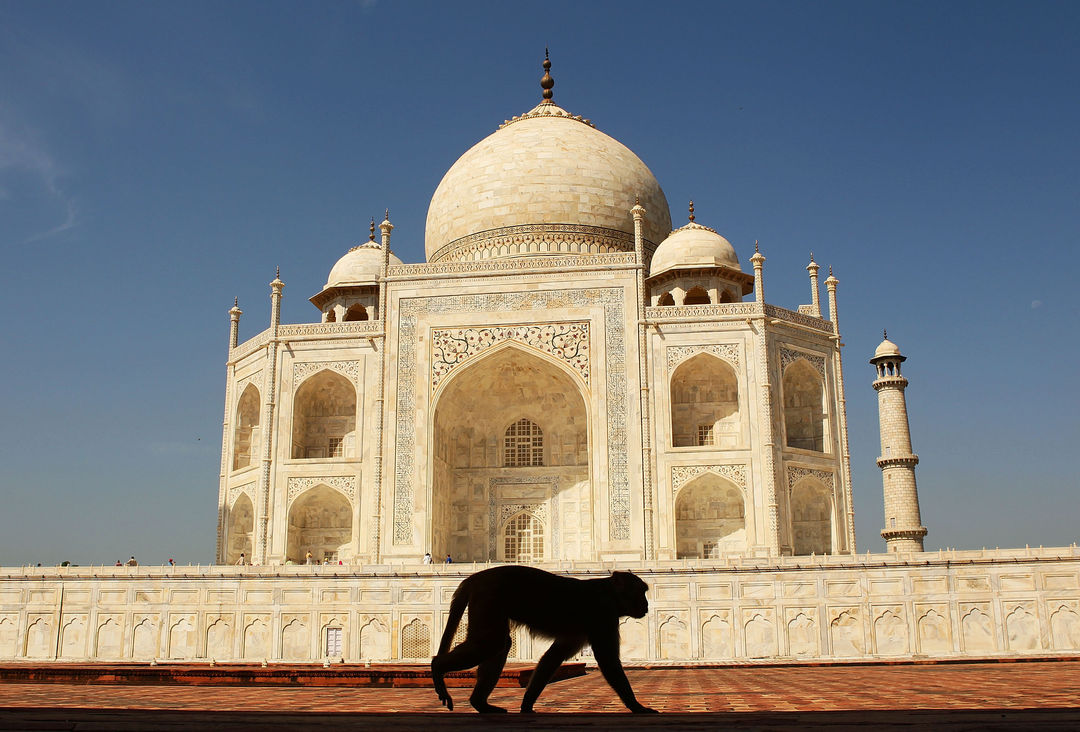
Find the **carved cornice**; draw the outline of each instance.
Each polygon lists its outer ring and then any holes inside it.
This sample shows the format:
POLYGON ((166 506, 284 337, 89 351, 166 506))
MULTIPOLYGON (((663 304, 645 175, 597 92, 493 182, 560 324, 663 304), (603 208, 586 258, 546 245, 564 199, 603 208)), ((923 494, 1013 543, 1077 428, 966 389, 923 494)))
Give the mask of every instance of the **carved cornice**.
POLYGON ((278 333, 280 339, 296 337, 341 335, 351 337, 363 336, 380 332, 382 324, 378 321, 353 321, 351 322, 339 322, 280 325, 278 333))
POLYGON ((524 344, 560 360, 581 376, 587 386, 590 380, 589 321, 579 321, 536 325, 525 325, 472 328, 438 329, 432 331, 431 391, 434 392, 450 372, 471 358, 502 342, 513 341, 524 344))
POLYGON ((236 362, 265 346, 270 341, 271 332, 269 328, 245 342, 238 345, 235 349, 231 349, 229 356, 230 361, 236 362))
POLYGON ((731 303, 703 305, 667 306, 651 306, 646 308, 646 318, 651 321, 666 322, 686 318, 700 319, 704 318, 739 317, 746 317, 755 314, 756 303, 749 302, 731 303))
POLYGON ((450 274, 513 274, 521 271, 543 269, 576 271, 601 268, 607 266, 627 266, 636 264, 634 253, 618 252, 585 256, 576 255, 544 256, 535 256, 514 258, 460 261, 442 261, 425 263, 394 265, 389 268, 388 277, 396 279, 418 278, 450 274))
POLYGON ((740 348, 738 344, 714 344, 712 345, 684 346, 674 346, 666 348, 666 360, 669 373, 680 363, 699 353, 708 353, 716 356, 727 362, 737 369, 740 365, 740 348))
POLYGON ((831 334, 834 331, 831 322, 823 318, 811 316, 782 308, 772 305, 764 304, 764 313, 770 317, 795 323, 812 329, 826 332, 831 334))
POLYGON ((673 492, 677 492, 685 483, 707 472, 713 473, 732 482, 744 491, 747 486, 746 478, 748 470, 748 465, 744 463, 739 464, 724 464, 702 465, 672 466, 671 471, 671 483, 673 492))
POLYGON ((789 492, 792 490, 795 484, 804 478, 812 478, 821 483, 831 491, 834 489, 835 481, 835 473, 831 471, 819 470, 789 465, 787 467, 787 484, 789 492))
POLYGON ((825 369, 826 358, 824 355, 795 350, 781 346, 780 349, 780 358, 781 372, 785 371, 788 366, 800 359, 804 360, 816 370, 823 380, 826 378, 825 369))
POLYGON ((322 370, 329 370, 341 374, 350 380, 354 386, 359 386, 361 361, 338 361, 334 362, 316 361, 314 362, 298 362, 293 364, 293 389, 298 388, 301 383, 309 377, 322 370))
POLYGON ((294 477, 288 479, 287 496, 287 501, 290 505, 299 495, 312 488, 319 485, 325 485, 336 490, 346 496, 351 504, 356 502, 356 476, 321 476, 319 477, 294 477))

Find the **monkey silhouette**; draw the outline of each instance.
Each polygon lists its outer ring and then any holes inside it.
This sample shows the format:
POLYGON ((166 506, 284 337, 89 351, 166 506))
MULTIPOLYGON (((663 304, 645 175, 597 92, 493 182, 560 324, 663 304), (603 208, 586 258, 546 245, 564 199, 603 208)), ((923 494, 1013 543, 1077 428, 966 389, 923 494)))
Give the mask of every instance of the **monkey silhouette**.
POLYGON ((455 591, 440 646, 431 663, 433 681, 439 700, 451 711, 454 704, 444 682, 444 674, 477 666, 477 678, 469 703, 480 713, 507 712, 487 701, 498 680, 511 646, 510 627, 523 625, 535 636, 552 639, 552 644, 542 656, 528 684, 520 707, 523 713, 533 712, 533 705, 560 665, 589 644, 603 676, 631 712, 655 713, 637 701, 619 658, 619 619, 625 615, 640 619, 648 613, 647 584, 631 572, 616 571, 609 577, 584 580, 553 574, 533 567, 504 566, 487 569, 467 577, 455 591), (465 640, 451 651, 452 640, 467 607, 469 618, 465 640))

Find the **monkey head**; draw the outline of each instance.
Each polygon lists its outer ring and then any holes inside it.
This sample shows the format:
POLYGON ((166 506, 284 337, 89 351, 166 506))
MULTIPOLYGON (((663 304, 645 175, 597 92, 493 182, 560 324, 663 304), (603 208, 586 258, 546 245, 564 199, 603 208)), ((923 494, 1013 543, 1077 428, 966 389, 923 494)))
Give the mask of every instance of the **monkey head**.
POLYGON ((639 619, 644 617, 648 611, 648 602, 646 596, 648 584, 632 573, 623 571, 614 571, 611 578, 615 588, 615 592, 620 608, 620 616, 628 615, 639 619))

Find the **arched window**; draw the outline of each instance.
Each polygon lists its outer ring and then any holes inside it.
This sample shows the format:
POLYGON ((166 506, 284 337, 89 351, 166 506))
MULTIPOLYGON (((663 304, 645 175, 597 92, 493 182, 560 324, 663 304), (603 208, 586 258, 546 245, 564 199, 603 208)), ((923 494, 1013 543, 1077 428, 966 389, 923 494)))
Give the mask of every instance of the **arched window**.
POLYGON ((299 459, 354 457, 355 426, 356 420, 356 392, 351 382, 340 374, 327 370, 323 370, 302 383, 294 397, 292 452, 292 458, 299 459))
POLYGON ((253 457, 258 451, 259 436, 258 432, 260 416, 259 393, 254 384, 248 384, 242 394, 237 406, 233 452, 233 470, 251 466, 253 457))
POLYGON ((735 298, 730 291, 725 289, 721 292, 719 300, 720 303, 731 303, 735 302, 735 298))
POLYGON ((365 321, 369 319, 368 313, 365 307, 358 303, 349 307, 343 319, 344 322, 359 321, 365 321))
POLYGON ((674 447, 711 446, 722 448, 736 447, 740 442, 740 422, 737 379, 734 370, 725 362, 714 356, 702 353, 692 357, 678 367, 672 377, 671 394, 672 443, 674 447))
POLYGON ((694 287, 687 292, 684 299, 684 305, 695 305, 710 304, 710 299, 707 291, 701 287, 694 287))
POLYGON ((673 296, 670 292, 666 292, 658 299, 657 306, 674 306, 675 304, 673 296))
POLYGON ((327 311, 326 316, 325 322, 336 322, 336 311, 332 308, 327 311))
POLYGON ((817 371, 802 358, 788 366, 784 373, 783 382, 784 419, 786 432, 786 445, 791 447, 823 452, 825 424, 823 404, 823 381, 817 371))
POLYGON ((505 432, 504 445, 504 466, 511 467, 540 466, 544 465, 543 454, 543 433, 537 424, 523 417, 511 425, 505 432))
POLYGON ((521 563, 538 562, 544 559, 544 530, 543 523, 532 513, 528 511, 522 511, 510 519, 505 526, 503 538, 503 561, 521 563))

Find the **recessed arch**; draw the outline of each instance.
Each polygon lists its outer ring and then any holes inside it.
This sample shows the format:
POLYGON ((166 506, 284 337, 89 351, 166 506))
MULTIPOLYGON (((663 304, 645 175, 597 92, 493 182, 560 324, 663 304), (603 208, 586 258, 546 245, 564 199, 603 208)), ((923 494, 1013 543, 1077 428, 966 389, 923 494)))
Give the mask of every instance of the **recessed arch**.
POLYGON ((226 564, 237 564, 242 552, 248 564, 252 557, 252 540, 254 525, 254 508, 250 498, 246 492, 241 492, 229 509, 227 521, 227 536, 226 540, 227 552, 225 559, 226 564))
POLYGON ((833 524, 832 520, 833 502, 831 492, 823 484, 811 478, 803 478, 792 487, 790 498, 793 553, 797 555, 822 554, 833 554, 833 524))
POLYGON ((243 391, 237 404, 235 420, 233 454, 233 470, 249 467, 258 453, 260 441, 259 427, 260 419, 260 394, 258 389, 253 383, 249 383, 243 391))
POLYGON ((677 494, 675 502, 675 529, 677 558, 718 558, 722 553, 743 551, 747 548, 745 500, 741 490, 733 483, 713 472, 706 471, 682 487, 677 494))
POLYGON ((353 520, 351 503, 344 494, 324 484, 319 484, 299 495, 289 507, 286 543, 286 559, 299 564, 307 563, 309 552, 313 563, 334 562, 351 557, 352 528, 353 520))
POLYGON ((799 358, 787 366, 783 375, 783 402, 786 445, 790 447, 823 452, 825 447, 824 379, 805 359, 799 358))
POLYGON ((675 304, 674 298, 671 292, 664 292, 659 298, 657 302, 657 306, 674 306, 675 304))
POLYGON ((725 361, 711 354, 699 353, 684 361, 675 369, 670 381, 672 443, 673 447, 710 446, 721 448, 731 448, 739 446, 741 426, 738 393, 738 380, 734 369, 725 361))
POLYGON ((357 401, 356 389, 350 380, 340 374, 328 369, 323 369, 304 381, 296 391, 293 402, 292 457, 296 459, 332 459, 354 457, 357 401))
MULTIPOLYGON (((558 490, 563 510, 557 523, 574 542, 560 542, 559 558, 574 558, 592 540, 592 514, 587 387, 581 375, 557 359, 513 340, 494 346, 452 370, 433 395, 430 471, 430 545, 433 556, 451 555, 455 561, 494 561, 503 549, 501 513, 508 504, 521 504, 523 495, 529 496, 527 503, 546 506, 558 490), (507 460, 508 429, 511 433, 511 460, 507 460)), ((545 551, 550 554, 553 526, 545 525, 545 551)), ((546 514, 553 522, 555 514, 549 509, 546 514)))

